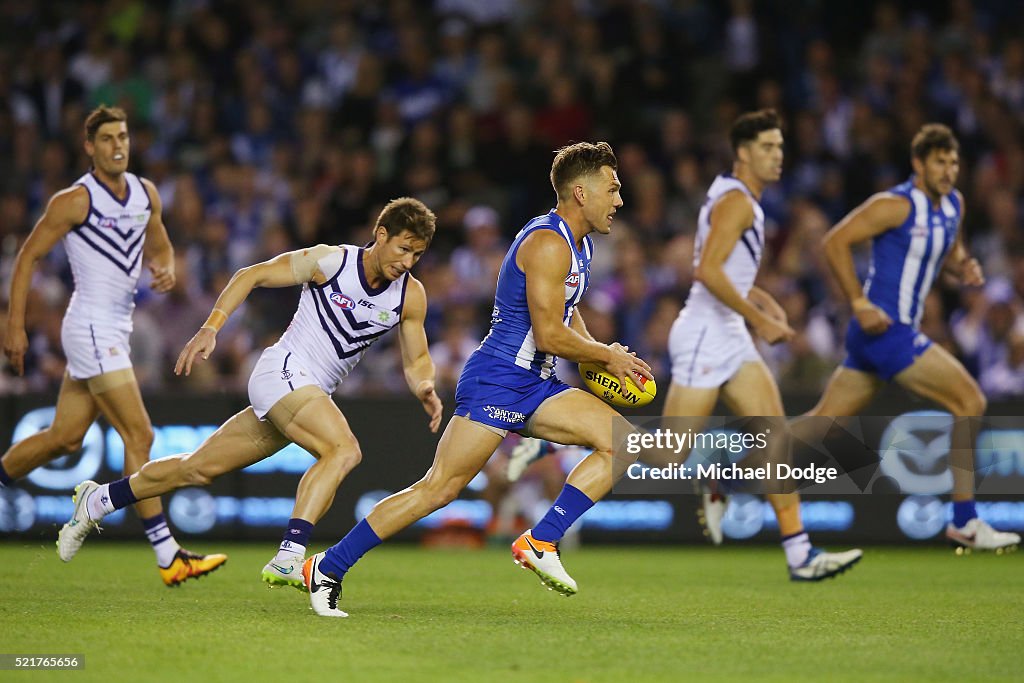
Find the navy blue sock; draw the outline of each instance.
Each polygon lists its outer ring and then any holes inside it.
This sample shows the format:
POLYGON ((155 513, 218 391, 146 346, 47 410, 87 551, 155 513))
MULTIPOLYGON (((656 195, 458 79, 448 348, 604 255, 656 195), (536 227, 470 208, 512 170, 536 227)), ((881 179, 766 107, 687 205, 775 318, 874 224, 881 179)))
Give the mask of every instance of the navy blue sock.
POLYGON ((339 579, 367 552, 383 542, 364 518, 338 543, 327 550, 325 557, 320 563, 320 571, 326 573, 331 572, 339 579))
POLYGON ((969 521, 977 516, 974 499, 965 501, 953 501, 953 525, 957 527, 963 527, 969 521))
POLYGON ((311 522, 298 518, 291 518, 288 523, 288 527, 284 534, 282 541, 287 542, 305 547, 307 546, 314 526, 311 522))
POLYGON ((138 501, 129 484, 129 478, 125 477, 109 484, 109 492, 111 503, 115 509, 122 509, 131 505, 138 501))
POLYGON ((10 486, 13 482, 13 480, 8 474, 3 466, 2 462, 0 462, 0 488, 10 486))
POLYGON ((533 527, 532 536, 537 540, 555 543, 561 539, 569 527, 581 516, 595 504, 586 494, 569 484, 565 484, 562 491, 552 506, 542 519, 533 527))

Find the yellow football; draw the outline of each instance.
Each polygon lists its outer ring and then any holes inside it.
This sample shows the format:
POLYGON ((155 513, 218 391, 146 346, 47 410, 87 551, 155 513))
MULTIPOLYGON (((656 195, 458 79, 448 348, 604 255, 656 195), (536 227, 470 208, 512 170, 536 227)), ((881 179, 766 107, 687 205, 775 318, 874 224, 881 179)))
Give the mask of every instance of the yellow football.
POLYGON ((595 363, 580 363, 579 371, 585 385, 591 392, 611 405, 619 407, 634 408, 646 406, 655 398, 657 389, 655 380, 648 380, 640 375, 636 375, 627 378, 626 395, 620 393, 620 379, 607 372, 603 367, 595 363))

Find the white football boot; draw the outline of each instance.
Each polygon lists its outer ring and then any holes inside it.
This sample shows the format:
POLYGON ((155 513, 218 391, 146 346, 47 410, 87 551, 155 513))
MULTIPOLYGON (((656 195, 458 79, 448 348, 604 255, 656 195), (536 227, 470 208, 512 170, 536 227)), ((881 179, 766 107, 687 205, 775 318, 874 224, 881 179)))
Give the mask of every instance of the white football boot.
POLYGON ((75 487, 73 498, 75 505, 72 517, 59 531, 57 543, 57 553, 62 561, 69 562, 79 550, 90 532, 94 529, 100 530, 98 522, 92 519, 88 512, 88 498, 101 487, 95 481, 86 480, 75 487))
POLYGON ((349 617, 347 613, 340 609, 338 605, 342 593, 341 581, 332 574, 323 574, 319 568, 320 563, 324 558, 326 553, 322 552, 311 556, 303 564, 302 573, 303 581, 309 593, 311 607, 317 615, 328 617, 349 617))
POLYGON ((950 523, 946 528, 946 538, 956 546, 958 555, 971 550, 994 551, 998 554, 1016 549, 1020 542, 1020 535, 1016 533, 998 531, 980 518, 975 517, 959 528, 950 523))
POLYGON ((538 460, 545 454, 547 444, 543 440, 524 436, 509 455, 506 475, 509 482, 514 482, 520 479, 525 470, 529 465, 538 460))
POLYGON ((702 493, 702 505, 698 515, 698 519, 708 539, 716 546, 721 545, 723 541, 723 521, 728 505, 728 499, 720 494, 702 493))
POLYGON ((293 554, 282 560, 276 557, 266 564, 261 573, 261 580, 271 586, 291 586, 305 593, 306 589, 302 575, 302 569, 306 558, 297 554, 293 554))
POLYGON ((848 570, 860 560, 863 554, 862 550, 858 549, 835 553, 827 552, 812 547, 804 563, 797 567, 789 567, 791 581, 820 581, 824 579, 834 577, 848 570))

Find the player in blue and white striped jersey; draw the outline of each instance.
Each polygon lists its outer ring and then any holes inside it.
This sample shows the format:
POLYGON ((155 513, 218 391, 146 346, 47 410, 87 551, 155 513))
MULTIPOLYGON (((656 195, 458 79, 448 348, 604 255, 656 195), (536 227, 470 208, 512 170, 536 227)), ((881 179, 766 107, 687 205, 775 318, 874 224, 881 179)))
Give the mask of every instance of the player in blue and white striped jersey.
POLYGON ((419 482, 383 500, 336 545, 307 559, 302 572, 310 592, 311 606, 320 616, 347 617, 338 604, 343 576, 361 556, 387 538, 454 499, 484 465, 509 431, 524 432, 559 443, 585 446, 593 451, 572 470, 559 497, 545 516, 512 545, 516 562, 535 571, 548 587, 568 596, 577 592, 577 585, 561 565, 557 544, 571 524, 609 492, 623 464, 612 458, 612 422, 618 413, 593 394, 566 386, 553 372, 556 357, 600 364, 618 378, 636 372, 651 379, 649 366, 619 344, 601 344, 591 337, 576 308, 588 281, 587 267, 593 251, 590 233, 610 234, 614 214, 622 204, 616 158, 608 143, 574 143, 557 152, 549 174, 559 202, 554 210, 527 223, 510 248, 500 269, 490 334, 465 365, 457 387, 455 413, 439 442, 433 465, 419 482))
MULTIPOLYGON (((56 413, 50 427, 15 444, 0 458, 0 486, 6 485, 59 456, 79 451, 86 432, 101 412, 125 441, 124 472, 131 475, 148 461, 153 432, 131 365, 129 343, 136 290, 143 264, 152 272, 151 288, 158 293, 171 290, 175 281, 173 250, 162 221, 160 196, 152 182, 128 172, 130 144, 126 113, 118 108, 98 107, 85 120, 85 148, 93 167, 70 187, 56 194, 19 252, 12 279, 5 352, 16 372, 21 375, 28 343, 25 328, 26 301, 35 264, 63 239, 74 278, 74 291, 62 322, 61 341, 68 365, 57 400, 56 413)), ((135 506, 155 552, 160 575, 169 587, 214 570, 227 559, 222 555, 201 556, 181 549, 167 527, 159 498, 140 502, 135 506)))
POLYGON ((984 415, 987 401, 981 389, 957 359, 942 347, 934 344, 919 328, 925 300, 937 276, 944 270, 967 287, 984 284, 981 266, 968 253, 960 230, 963 216, 963 196, 954 188, 959 171, 959 144, 949 127, 935 123, 922 126, 911 143, 911 159, 914 173, 907 182, 872 197, 848 215, 823 239, 827 260, 853 310, 846 339, 847 358, 832 377, 819 403, 808 415, 853 416, 864 410, 884 383, 893 380, 915 394, 935 402, 955 416, 950 459, 953 471, 953 519, 945 531, 950 541, 962 547, 997 551, 1020 543, 1018 534, 997 531, 977 516, 974 501, 974 447, 970 419, 984 415), (872 253, 870 272, 863 287, 856 274, 851 249, 854 244, 871 241, 872 253))

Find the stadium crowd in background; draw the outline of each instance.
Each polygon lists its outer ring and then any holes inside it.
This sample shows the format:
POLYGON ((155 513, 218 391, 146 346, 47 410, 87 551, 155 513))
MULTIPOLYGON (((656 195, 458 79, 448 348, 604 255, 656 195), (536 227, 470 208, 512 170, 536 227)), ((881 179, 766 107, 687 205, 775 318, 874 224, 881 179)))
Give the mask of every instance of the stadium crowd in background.
MULTIPOLYGON (((174 360, 235 269, 300 246, 369 242, 372 221, 388 198, 407 194, 423 200, 439 217, 433 247, 416 268, 430 299, 427 327, 442 393, 452 393, 460 368, 488 326, 498 266, 516 230, 555 204, 544 175, 556 148, 574 140, 609 140, 617 150, 625 200, 610 238, 599 240, 584 317, 594 338, 628 344, 667 378, 667 336, 692 281, 693 238, 704 189, 732 163, 726 129, 742 110, 774 106, 786 124, 785 180, 764 193, 769 245, 760 284, 782 303, 797 334, 792 343, 764 350, 784 392, 817 394, 838 361, 848 311, 824 265, 819 241, 832 224, 873 193, 902 181, 910 173, 909 138, 926 121, 946 122, 960 138, 967 242, 990 278, 984 289, 933 291, 921 329, 964 361, 990 398, 1024 396, 1024 41, 1024 5, 1008 0, 930 2, 599 0, 434 0, 297 0, 290 3, 187 0, 156 4, 133 0, 34 3, 26 0, 0 0, 0 328, 4 325, 11 264, 49 196, 88 169, 80 121, 101 102, 126 108, 132 137, 132 170, 157 183, 177 261, 177 285, 168 297, 140 288, 131 345, 134 365, 143 389, 244 391, 252 364, 288 324, 298 293, 290 289, 259 292, 221 334, 218 356, 186 379, 172 377, 174 360)), ((29 306, 26 375, 0 372, 0 392, 56 391, 64 370, 58 334, 72 283, 67 261, 59 247, 38 269, 29 306)), ((390 351, 369 355, 339 389, 339 394, 404 394, 397 343, 390 351)))

